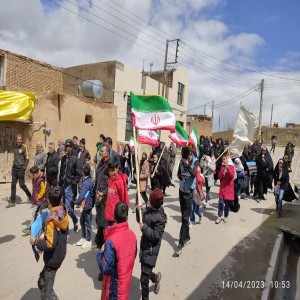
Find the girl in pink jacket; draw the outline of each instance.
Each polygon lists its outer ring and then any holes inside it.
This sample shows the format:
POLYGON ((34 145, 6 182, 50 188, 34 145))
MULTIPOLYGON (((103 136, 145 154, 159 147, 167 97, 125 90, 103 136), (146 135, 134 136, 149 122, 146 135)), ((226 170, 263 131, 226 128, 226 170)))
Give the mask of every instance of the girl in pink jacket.
POLYGON ((229 208, 232 204, 234 200, 234 180, 236 175, 235 172, 235 168, 233 163, 229 156, 225 155, 222 158, 222 165, 219 172, 218 177, 220 181, 219 199, 218 216, 218 217, 214 223, 218 224, 221 222, 222 218, 226 224, 228 222, 229 208), (223 211, 224 213, 224 220, 223 217, 223 211))

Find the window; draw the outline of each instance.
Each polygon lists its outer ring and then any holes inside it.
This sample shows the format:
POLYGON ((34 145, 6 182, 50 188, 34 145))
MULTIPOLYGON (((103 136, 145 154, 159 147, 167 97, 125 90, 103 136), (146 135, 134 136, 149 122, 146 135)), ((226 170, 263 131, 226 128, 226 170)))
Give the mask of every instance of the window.
POLYGON ((93 123, 93 119, 92 115, 85 115, 85 123, 89 124, 92 123, 93 123))
POLYGON ((178 83, 178 89, 177 104, 179 105, 183 105, 184 97, 184 86, 185 88, 184 84, 183 84, 179 82, 178 83))
POLYGON ((128 142, 133 134, 132 118, 131 113, 131 104, 130 97, 128 94, 127 99, 127 109, 126 118, 125 135, 125 140, 128 142))

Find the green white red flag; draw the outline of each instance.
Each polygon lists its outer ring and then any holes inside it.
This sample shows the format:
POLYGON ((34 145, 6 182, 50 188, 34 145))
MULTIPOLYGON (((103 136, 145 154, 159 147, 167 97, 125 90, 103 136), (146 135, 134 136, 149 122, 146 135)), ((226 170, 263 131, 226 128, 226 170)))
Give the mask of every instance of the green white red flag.
POLYGON ((149 130, 170 130, 171 132, 175 132, 175 124, 176 120, 174 115, 173 110, 168 101, 164 98, 158 95, 136 95, 132 92, 130 92, 130 97, 132 113, 132 125, 138 129, 149 130))
POLYGON ((197 153, 197 156, 199 156, 199 149, 200 143, 198 137, 197 129, 195 125, 193 129, 193 130, 190 135, 188 141, 188 145, 192 145, 192 148, 193 152, 197 153))
POLYGON ((170 134, 169 135, 168 137, 177 145, 181 147, 182 147, 186 146, 189 138, 189 136, 186 132, 182 127, 178 121, 176 121, 176 125, 175 132, 170 134))
POLYGON ((138 143, 141 144, 146 144, 148 145, 157 147, 159 144, 159 136, 155 131, 149 130, 139 130, 138 133, 138 143))

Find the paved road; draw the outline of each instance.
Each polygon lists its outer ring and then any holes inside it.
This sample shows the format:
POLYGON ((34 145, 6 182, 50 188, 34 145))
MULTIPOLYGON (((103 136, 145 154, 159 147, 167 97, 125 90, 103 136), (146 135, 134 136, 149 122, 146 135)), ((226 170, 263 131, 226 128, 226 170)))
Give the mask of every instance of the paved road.
MULTIPOLYGON (((274 197, 272 193, 267 194, 267 200, 258 203, 252 199, 241 200, 241 208, 238 214, 230 213, 229 223, 214 224, 217 213, 217 200, 218 186, 213 187, 212 191, 213 199, 213 205, 205 209, 203 224, 194 226, 191 230, 191 237, 192 243, 184 249, 181 257, 172 257, 178 241, 180 222, 180 213, 178 197, 178 182, 175 188, 168 188, 164 204, 165 210, 169 216, 156 269, 162 272, 163 276, 160 294, 155 296, 151 287, 150 299, 258 299, 261 293, 261 288, 227 288, 225 283, 231 280, 249 282, 264 280, 270 255, 277 232, 276 227, 285 217, 278 219, 274 213, 274 197)), ((22 236, 22 230, 29 221, 31 216, 30 205, 25 204, 25 195, 19 188, 17 192, 22 198, 22 202, 13 208, 6 208, 7 203, 0 200, 0 262, 1 268, 0 299, 12 300, 17 299, 39 299, 39 293, 36 282, 43 266, 42 261, 36 263, 33 257, 28 237, 22 236)), ((97 281, 98 269, 95 258, 96 252, 89 250, 83 250, 75 245, 80 238, 80 232, 74 233, 71 226, 67 256, 57 275, 55 283, 55 290, 60 299, 99 299, 101 292, 101 283, 97 281)), ((133 273, 130 299, 140 299, 139 281, 140 273, 140 265, 137 257, 133 273)), ((139 240, 141 235, 134 214, 130 212, 129 219, 130 226, 135 232, 139 240)), ((10 191, 10 185, 0 185, 1 196, 8 196, 10 191)), ((274 163, 282 156, 283 148, 277 148, 274 157, 274 163)), ((130 190, 131 208, 133 207, 134 190, 130 190)), ((293 211, 293 205, 288 205, 287 214, 293 211)), ((298 165, 298 150, 294 162, 294 166, 298 165)))

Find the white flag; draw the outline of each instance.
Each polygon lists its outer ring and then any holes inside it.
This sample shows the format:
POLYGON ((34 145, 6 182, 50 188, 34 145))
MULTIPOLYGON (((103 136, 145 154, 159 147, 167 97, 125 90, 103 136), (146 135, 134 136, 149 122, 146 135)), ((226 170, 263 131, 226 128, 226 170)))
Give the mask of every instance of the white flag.
POLYGON ((254 135, 258 126, 258 124, 257 117, 253 114, 248 111, 245 107, 241 106, 240 109, 235 125, 233 136, 236 140, 237 139, 246 144, 254 142, 253 141, 254 135))

